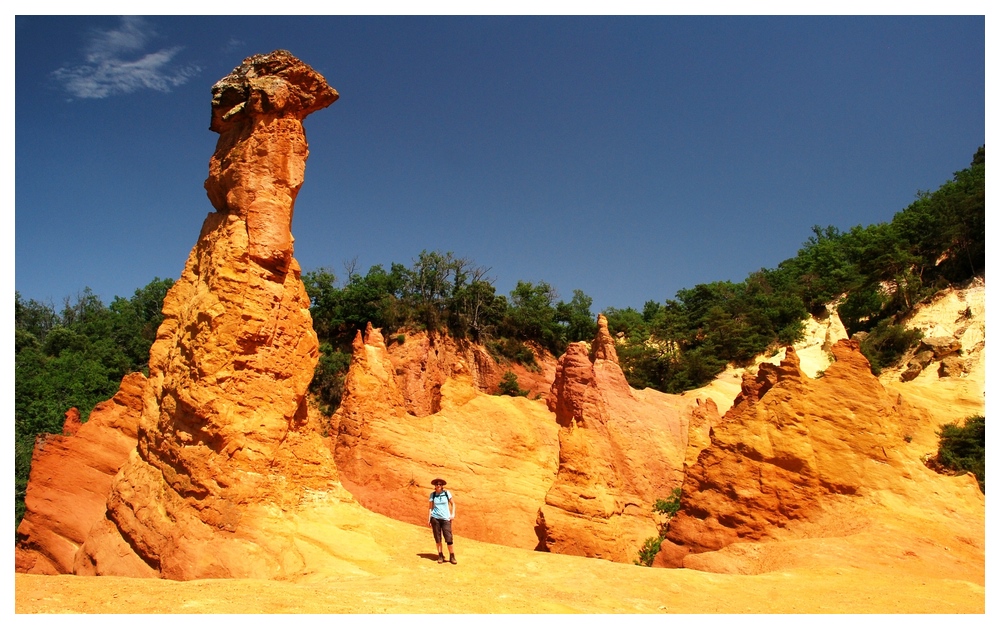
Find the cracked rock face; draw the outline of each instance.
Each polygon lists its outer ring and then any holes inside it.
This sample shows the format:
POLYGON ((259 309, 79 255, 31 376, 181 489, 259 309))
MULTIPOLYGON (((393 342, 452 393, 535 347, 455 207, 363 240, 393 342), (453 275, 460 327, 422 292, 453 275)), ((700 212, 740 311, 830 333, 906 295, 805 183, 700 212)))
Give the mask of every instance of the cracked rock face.
POLYGON ((149 567, 165 578, 251 577, 266 578, 295 569, 297 559, 286 536, 264 531, 264 525, 294 507, 304 492, 322 490, 337 480, 331 454, 323 442, 319 423, 308 417, 305 397, 318 357, 318 344, 309 312, 309 303, 292 250, 291 223, 294 200, 303 180, 307 148, 302 121, 308 114, 331 104, 338 96, 314 70, 285 51, 251 57, 213 87, 212 129, 221 133, 205 186, 216 210, 207 217, 181 277, 164 298, 164 319, 152 349, 136 450, 118 474, 108 501, 108 517, 122 539, 114 543, 107 527, 90 541, 91 573, 115 573, 114 569, 101 564, 99 548, 117 543, 122 552, 134 551, 149 567))

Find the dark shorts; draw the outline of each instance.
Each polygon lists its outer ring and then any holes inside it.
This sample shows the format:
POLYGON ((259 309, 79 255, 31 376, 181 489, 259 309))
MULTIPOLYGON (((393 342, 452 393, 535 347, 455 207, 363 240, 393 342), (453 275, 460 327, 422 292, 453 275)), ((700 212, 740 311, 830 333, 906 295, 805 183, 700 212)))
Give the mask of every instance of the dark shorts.
POLYGON ((446 544, 451 545, 453 544, 452 528, 452 522, 449 520, 445 520, 436 518, 432 518, 431 520, 434 537, 436 543, 440 544, 442 540, 442 534, 446 544))

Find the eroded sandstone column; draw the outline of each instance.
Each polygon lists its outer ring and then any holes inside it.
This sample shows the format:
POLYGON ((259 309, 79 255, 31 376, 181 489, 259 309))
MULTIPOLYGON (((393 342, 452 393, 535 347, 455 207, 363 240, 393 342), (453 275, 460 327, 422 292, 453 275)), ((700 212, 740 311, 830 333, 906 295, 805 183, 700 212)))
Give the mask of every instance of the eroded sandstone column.
POLYGON ((680 487, 691 411, 689 403, 678 396, 636 391, 630 388, 618 361, 617 352, 604 315, 598 315, 598 331, 589 353, 585 343, 571 343, 560 360, 548 400, 549 411, 554 411, 559 428, 559 466, 557 475, 538 514, 537 529, 540 548, 563 554, 574 554, 631 563, 645 539, 658 535, 652 507, 656 499, 669 497, 673 487, 680 487))
MULTIPOLYGON (((246 577, 269 578, 295 569, 299 561, 288 538, 266 527, 294 507, 305 491, 320 491, 337 479, 331 455, 321 439, 320 428, 307 419, 305 395, 318 359, 318 344, 308 309, 309 303, 293 253, 291 228, 294 200, 303 181, 307 147, 302 121, 308 114, 331 105, 339 96, 316 71, 284 50, 250 57, 213 87, 211 129, 220 134, 205 186, 216 211, 208 216, 182 275, 164 299, 164 319, 151 350, 149 384, 145 390, 136 451, 116 478, 108 503, 108 517, 126 543, 144 561, 166 578, 246 577)), ((88 551, 92 572, 104 573, 96 551, 88 551)), ((106 529, 91 546, 112 543, 106 529)))

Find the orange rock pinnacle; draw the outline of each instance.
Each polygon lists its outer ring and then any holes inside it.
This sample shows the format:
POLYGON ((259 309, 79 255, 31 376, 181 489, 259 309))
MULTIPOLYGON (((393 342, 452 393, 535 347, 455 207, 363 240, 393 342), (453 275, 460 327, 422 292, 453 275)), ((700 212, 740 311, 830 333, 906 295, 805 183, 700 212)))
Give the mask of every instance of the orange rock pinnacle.
POLYGON ((338 95, 317 72, 285 51, 250 57, 213 87, 211 128, 221 135, 210 164, 206 190, 216 210, 207 217, 181 277, 164 298, 164 320, 152 347, 137 449, 117 477, 108 500, 108 517, 122 540, 109 530, 87 541, 84 550, 94 573, 121 573, 100 560, 109 544, 117 554, 134 552, 161 576, 176 579, 223 577, 271 577, 297 568, 292 541, 277 523, 306 491, 322 491, 338 479, 331 454, 323 441, 320 427, 308 419, 305 395, 318 359, 318 345, 298 264, 292 256, 291 216, 295 197, 303 181, 307 148, 302 122, 305 116, 334 102, 338 95))

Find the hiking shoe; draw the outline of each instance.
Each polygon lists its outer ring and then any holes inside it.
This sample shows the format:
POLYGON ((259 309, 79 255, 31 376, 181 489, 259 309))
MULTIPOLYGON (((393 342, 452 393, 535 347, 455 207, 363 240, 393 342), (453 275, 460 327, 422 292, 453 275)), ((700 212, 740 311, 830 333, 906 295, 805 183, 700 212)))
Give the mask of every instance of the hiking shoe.
POLYGON ((457 564, 457 560, 455 555, 451 553, 449 561, 452 564, 457 564))
POLYGON ((437 563, 441 564, 445 563, 445 561, 443 553, 441 554, 439 554, 438 558, 437 563))

